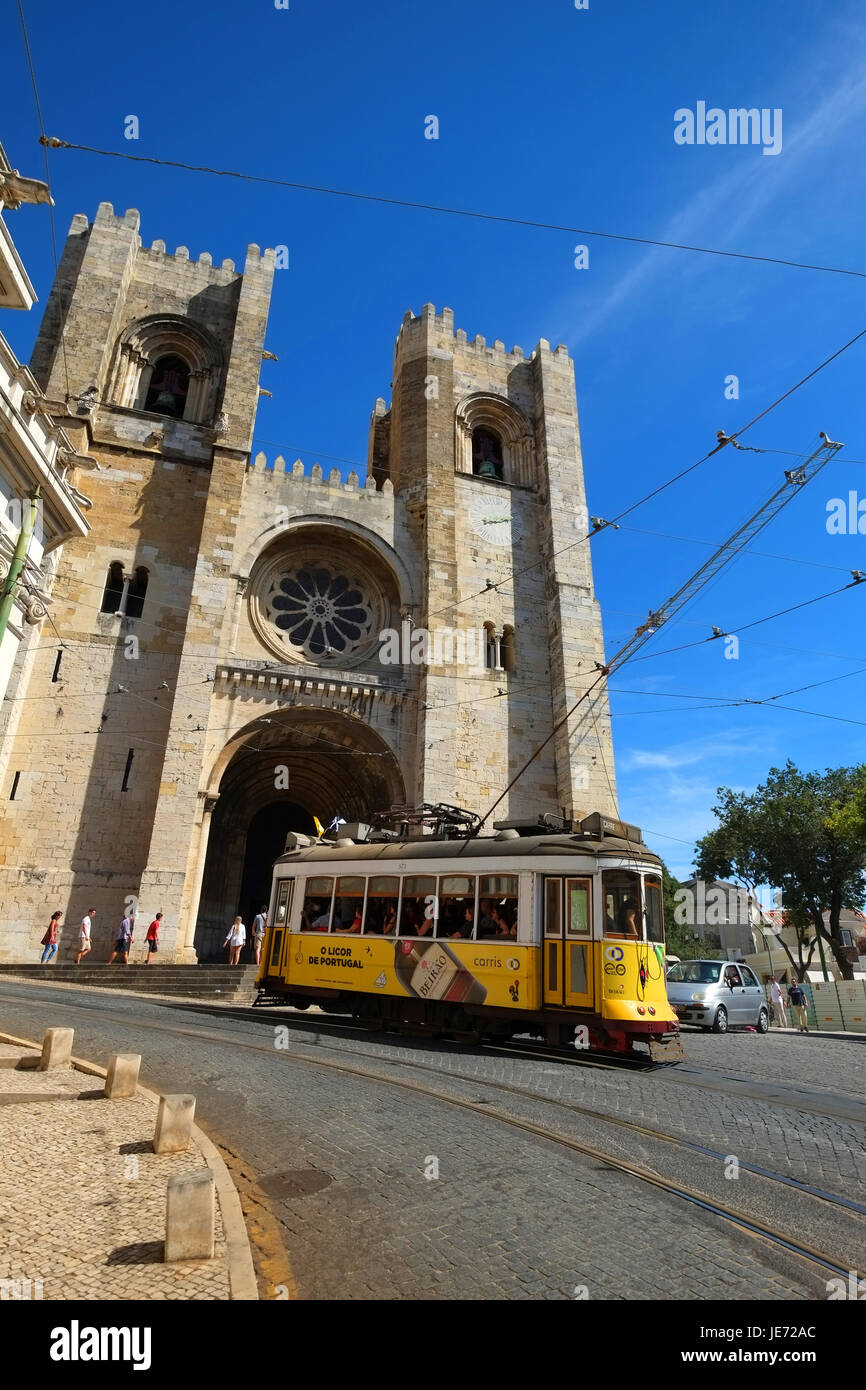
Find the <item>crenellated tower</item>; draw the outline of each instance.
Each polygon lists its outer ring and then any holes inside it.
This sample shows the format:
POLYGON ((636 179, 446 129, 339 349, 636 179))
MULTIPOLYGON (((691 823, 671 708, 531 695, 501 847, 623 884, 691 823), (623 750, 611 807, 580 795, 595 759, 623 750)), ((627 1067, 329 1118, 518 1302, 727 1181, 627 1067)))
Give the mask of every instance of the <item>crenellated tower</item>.
MULTIPOLYGON (((593 587, 574 376, 567 349, 542 340, 527 359, 521 349, 454 331, 453 311, 426 305, 419 316, 406 314, 396 346, 392 406, 378 401, 371 421, 369 467, 379 481, 389 480, 408 515, 412 549, 420 564, 419 604, 412 621, 433 633, 440 626, 456 632, 450 648, 444 639, 440 651, 453 650, 457 634, 485 633, 485 670, 473 672, 451 660, 429 662, 420 674, 417 774, 421 799, 454 801, 484 811, 592 681, 604 656, 601 618, 593 587)), ((500 811, 519 816, 563 808, 574 817, 593 809, 615 810, 615 779, 607 698, 602 693, 570 720, 515 786, 500 811)))

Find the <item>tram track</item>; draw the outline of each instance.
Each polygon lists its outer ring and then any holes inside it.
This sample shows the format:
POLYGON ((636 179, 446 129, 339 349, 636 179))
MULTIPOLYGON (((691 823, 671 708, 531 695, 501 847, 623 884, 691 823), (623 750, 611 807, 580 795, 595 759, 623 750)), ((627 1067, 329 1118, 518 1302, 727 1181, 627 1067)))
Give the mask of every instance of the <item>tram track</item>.
MULTIPOLYGON (((279 1051, 272 1044, 226 1036, 216 1031, 159 1021, 135 1019, 81 1003, 58 1003, 57 1007, 97 1013, 101 1022, 114 1022, 172 1035, 260 1052, 381 1085, 395 1087, 509 1127, 571 1151, 687 1203, 831 1274, 847 1279, 850 1267, 839 1263, 837 1259, 707 1195, 640 1164, 561 1133, 547 1125, 491 1107, 489 1100, 459 1097, 410 1078, 385 1074, 335 1059, 304 1054, 295 1049, 279 1051)), ((380 1057, 375 1060, 385 1066, 421 1070, 483 1090, 493 1090, 628 1131, 644 1139, 678 1147, 721 1161, 728 1156, 695 1142, 626 1119, 535 1092, 524 1087, 436 1067, 409 1057, 402 1059, 380 1057)), ((760 1180, 796 1190, 800 1195, 852 1214, 855 1219, 866 1215, 866 1205, 757 1165, 741 1162, 741 1167, 760 1180)), ((248 1015, 250 1011, 222 1009, 219 1015, 248 1015)), ((353 1056, 364 1055, 353 1049, 353 1056)))

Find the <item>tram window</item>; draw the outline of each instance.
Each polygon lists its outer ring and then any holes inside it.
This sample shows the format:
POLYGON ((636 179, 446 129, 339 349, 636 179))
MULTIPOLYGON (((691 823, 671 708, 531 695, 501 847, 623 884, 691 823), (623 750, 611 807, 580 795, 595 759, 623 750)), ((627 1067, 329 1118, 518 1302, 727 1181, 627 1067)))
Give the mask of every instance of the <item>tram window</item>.
POLYGON ((646 912, 647 939, 652 942, 664 943, 662 901, 662 888, 661 881, 656 877, 645 876, 644 881, 646 912))
POLYGON ((591 935, 590 898, 590 881, 586 879, 567 879, 566 884, 566 902, 567 906, 566 929, 568 937, 580 936, 585 937, 591 935))
POLYGON ((363 919, 365 888, 365 879, 361 876, 344 876, 337 879, 334 911, 332 929, 339 932, 360 933, 363 919))
POLYGON ((640 881, 639 874, 624 870, 605 870, 602 875, 603 883, 605 918, 604 931, 605 936, 638 939, 643 938, 640 881))
POLYGON ((273 920, 273 926, 285 925, 289 912, 294 879, 279 879, 278 883, 277 894, 273 920))
POLYGON ((490 875, 479 878, 479 936, 516 938, 518 917, 518 879, 516 875, 490 875))
POLYGON ((561 879, 547 879, 545 886, 545 935, 556 938, 561 937, 561 879))
POLYGON ((327 931, 329 926, 334 886, 333 877, 311 877, 306 882, 302 918, 302 930, 327 931))
POLYGON ((438 936, 469 938, 473 937, 475 922, 476 894, 476 880, 474 876, 459 875, 441 876, 439 883, 439 912, 436 932, 438 936))
POLYGON ((402 888, 402 901, 400 919, 400 934, 404 936, 418 936, 429 935, 433 931, 437 914, 437 895, 436 878, 432 876, 411 876, 403 879, 402 888))
POLYGON ((367 907, 364 932, 376 934, 390 935, 395 933, 396 929, 400 880, 395 876, 373 876, 368 881, 367 907))

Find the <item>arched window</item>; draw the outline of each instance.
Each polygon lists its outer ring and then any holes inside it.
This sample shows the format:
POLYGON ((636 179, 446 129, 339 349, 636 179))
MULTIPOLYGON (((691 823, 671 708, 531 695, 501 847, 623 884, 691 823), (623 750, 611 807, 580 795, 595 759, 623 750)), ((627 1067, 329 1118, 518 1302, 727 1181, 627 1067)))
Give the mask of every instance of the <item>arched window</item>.
POLYGON ((488 621, 483 624, 485 637, 485 668, 489 670, 499 669, 499 641, 495 634, 495 627, 492 622, 488 621))
POLYGON ((119 611, 124 594, 124 577, 123 566, 121 562, 112 562, 109 566, 100 611, 104 613, 115 613, 119 611))
POLYGON ((502 666, 506 672, 513 672, 516 668, 516 660, 515 637, 513 626, 507 625, 503 628, 501 643, 501 658, 502 666))
POLYGON ((486 427, 479 427, 472 431, 472 471, 476 476, 503 480, 503 454, 502 443, 498 435, 486 427))
POLYGON ((501 481, 513 487, 534 487, 536 483, 536 457, 534 425, 530 419, 507 398, 486 392, 474 392, 463 398, 455 410, 455 463, 456 471, 492 481, 501 481))
POLYGON ((126 618, 137 619, 141 617, 148 583, 148 570, 143 567, 137 567, 128 585, 126 596, 125 612, 126 618))
POLYGON ((158 359, 154 365, 151 378, 144 405, 145 410, 176 418, 183 418, 189 387, 190 368, 182 359, 175 355, 167 355, 158 359))
POLYGON ((125 576, 122 562, 116 561, 110 564, 100 610, 103 613, 134 619, 141 618, 148 584, 148 569, 138 566, 131 577, 125 576))
POLYGON ((483 624, 484 638, 484 655, 485 669, 509 672, 516 670, 516 652, 513 626, 504 626, 501 633, 497 632, 495 624, 489 620, 483 624))
POLYGON ((224 372, 224 353, 219 344, 202 325, 180 317, 156 314, 136 321, 124 330, 116 346, 107 400, 121 408, 158 413, 163 416, 212 427, 219 411, 224 372))

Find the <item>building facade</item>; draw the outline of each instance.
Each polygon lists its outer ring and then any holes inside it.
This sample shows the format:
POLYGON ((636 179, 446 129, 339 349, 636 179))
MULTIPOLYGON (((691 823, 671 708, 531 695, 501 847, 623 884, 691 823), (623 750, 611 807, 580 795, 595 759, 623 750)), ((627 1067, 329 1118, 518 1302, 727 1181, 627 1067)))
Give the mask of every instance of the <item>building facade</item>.
POLYGON ((105 950, 126 903, 164 915, 162 960, 212 958, 235 914, 252 914, 268 894, 271 864, 290 830, 313 831, 314 819, 364 820, 397 804, 445 801, 484 814, 561 723, 497 808, 495 818, 617 811, 610 724, 604 685, 565 721, 603 661, 602 623, 593 591, 573 368, 565 348, 541 341, 531 355, 455 331, 450 309, 406 314, 395 347, 392 402, 378 401, 372 416, 367 477, 250 456, 275 256, 252 245, 243 268, 141 242, 137 212, 118 216, 104 203, 93 221, 74 219, 30 369, 81 460, 88 459, 89 533, 65 547, 57 573, 55 621, 64 649, 56 672, 57 640, 43 639, 6 712, 0 836, 0 959, 24 959, 38 942, 45 913, 59 907, 72 922, 93 905, 105 950))
MULTIPOLYGON (((75 462, 70 440, 45 411, 37 383, 26 366, 19 362, 7 340, 0 332, 0 700, 5 699, 17 656, 23 667, 36 640, 35 630, 45 619, 51 603, 50 591, 61 545, 68 539, 84 536, 88 529, 84 514, 91 502, 70 485, 69 474, 75 462), (15 560, 21 550, 20 566, 15 560)), ((12 168, 0 145, 0 309, 30 310, 36 295, 2 215, 26 205, 49 202, 47 185, 22 176, 12 168)))
MULTIPOLYGON (((38 384, 26 365, 20 363, 4 335, 0 332, 0 703, 0 721, 6 725, 16 693, 27 685, 39 641, 51 642, 40 630, 50 619, 54 576, 64 542, 85 537, 89 529, 85 516, 92 503, 72 485, 71 475, 78 462, 70 440, 46 410, 38 384)), ((50 202, 46 184, 22 176, 12 167, 0 145, 0 309, 31 310, 36 296, 3 216, 26 205, 50 202)), ((0 743, 0 782, 4 779, 8 758, 13 756, 14 742, 10 739, 0 743)), ((19 788, 13 776, 6 792, 6 800, 16 798, 19 788)))

